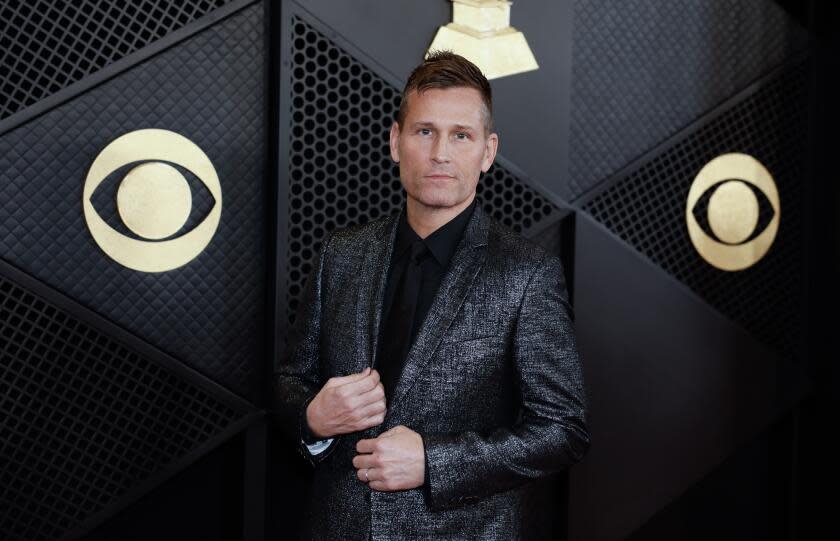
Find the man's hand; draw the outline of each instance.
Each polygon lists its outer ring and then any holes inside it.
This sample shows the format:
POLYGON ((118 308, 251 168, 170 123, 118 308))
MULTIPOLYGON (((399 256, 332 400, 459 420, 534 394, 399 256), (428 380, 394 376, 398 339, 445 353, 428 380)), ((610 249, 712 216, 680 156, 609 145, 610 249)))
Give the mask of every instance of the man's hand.
POLYGON ((367 368, 362 372, 342 377, 334 377, 329 379, 308 406, 306 412, 306 420, 312 433, 319 438, 327 438, 363 430, 381 424, 384 420, 386 409, 384 389, 378 371, 367 368))
POLYGON ((357 469, 357 478, 368 483, 371 489, 379 491, 394 491, 411 489, 423 485, 425 472, 425 452, 422 437, 416 432, 404 426, 399 425, 381 434, 376 439, 363 439, 358 441, 356 449, 360 454, 353 458, 353 464, 357 469))

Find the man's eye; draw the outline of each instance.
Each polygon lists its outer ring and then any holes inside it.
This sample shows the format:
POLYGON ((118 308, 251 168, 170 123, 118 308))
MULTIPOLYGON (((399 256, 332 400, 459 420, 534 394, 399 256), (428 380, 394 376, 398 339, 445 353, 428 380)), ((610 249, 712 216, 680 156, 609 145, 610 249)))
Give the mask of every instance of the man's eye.
POLYGON ((431 130, 427 128, 422 128, 417 132, 420 133, 422 135, 427 135, 431 134, 431 130))
POLYGON ((469 137, 470 136, 466 133, 461 132, 456 134, 456 138, 460 140, 467 140, 469 137))

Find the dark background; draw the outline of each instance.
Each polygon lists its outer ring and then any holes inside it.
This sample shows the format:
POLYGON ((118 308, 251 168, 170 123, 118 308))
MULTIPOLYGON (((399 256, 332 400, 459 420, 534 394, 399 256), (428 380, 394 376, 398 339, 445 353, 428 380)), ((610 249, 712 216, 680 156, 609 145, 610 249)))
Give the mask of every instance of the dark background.
MULTIPOLYGON (((0 539, 282 539, 295 537, 302 515, 310 468, 267 419, 269 380, 313 258, 326 232, 396 211, 404 197, 387 151, 387 135, 405 78, 452 11, 447 0, 172 1, 0 2, 0 539), (102 253, 85 227, 80 200, 86 171, 103 146, 126 132, 151 127, 170 129, 191 139, 208 154, 220 176, 224 203, 219 229, 202 255, 180 269, 154 275, 125 269, 102 253)), ((575 310, 578 341, 591 403, 592 448, 580 465, 543 483, 545 499, 528 510, 543 537, 577 539, 812 539, 830 522, 836 448, 830 447, 838 383, 833 346, 838 244, 836 151, 837 101, 837 12, 827 3, 760 0, 677 1, 531 0, 512 5, 512 25, 524 32, 541 69, 492 81, 501 156, 479 185, 479 201, 492 216, 563 257, 575 310), (753 267, 733 274, 711 268, 693 249, 683 225, 686 193, 699 168, 721 153, 751 153, 771 171, 781 198, 780 230, 769 253, 753 267)), ((214 201, 191 179, 195 206, 182 234, 201 221, 214 201)), ((116 226, 112 192, 101 191, 93 201, 105 219, 116 226)))

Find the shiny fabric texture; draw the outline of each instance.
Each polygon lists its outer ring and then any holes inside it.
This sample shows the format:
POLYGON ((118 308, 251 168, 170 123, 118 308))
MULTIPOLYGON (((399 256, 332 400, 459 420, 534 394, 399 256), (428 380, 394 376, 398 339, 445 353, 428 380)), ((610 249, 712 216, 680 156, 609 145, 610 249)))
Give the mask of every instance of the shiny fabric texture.
MULTIPOLYGON (((582 459, 589 446, 587 400, 560 259, 487 217, 479 205, 474 212, 409 353, 382 426, 334 438, 329 448, 313 457, 301 442, 299 451, 315 468, 307 519, 307 538, 334 540, 475 539, 522 539, 525 534, 524 509, 534 480, 565 469, 582 459), (377 492, 358 480, 352 462, 358 439, 371 438, 397 425, 405 425, 423 436, 428 482, 420 488, 396 492, 377 492)), ((337 231, 326 239, 306 287, 286 354, 277 362, 273 380, 275 420, 298 443, 306 407, 328 378, 356 373, 373 364, 385 285, 400 213, 360 226, 337 231)))

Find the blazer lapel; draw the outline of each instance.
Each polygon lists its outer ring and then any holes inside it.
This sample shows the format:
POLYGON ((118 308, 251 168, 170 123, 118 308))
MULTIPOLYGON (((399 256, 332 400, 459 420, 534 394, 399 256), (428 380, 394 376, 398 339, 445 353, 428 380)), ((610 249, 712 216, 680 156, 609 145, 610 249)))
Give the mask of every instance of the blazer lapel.
POLYGON ((359 372, 368 366, 376 367, 377 340, 386 283, 400 216, 399 212, 384 222, 370 246, 365 247, 366 252, 358 276, 359 285, 356 307, 356 332, 360 339, 358 343, 359 351, 353 352, 356 357, 355 371, 359 372))
POLYGON ((446 332, 454 319, 485 259, 489 225, 480 205, 476 205, 473 215, 465 230, 464 236, 458 246, 450 264, 448 272, 443 276, 441 283, 427 314, 407 355, 402 374, 388 406, 386 420, 391 417, 397 406, 409 390, 429 359, 433 356, 446 332))

